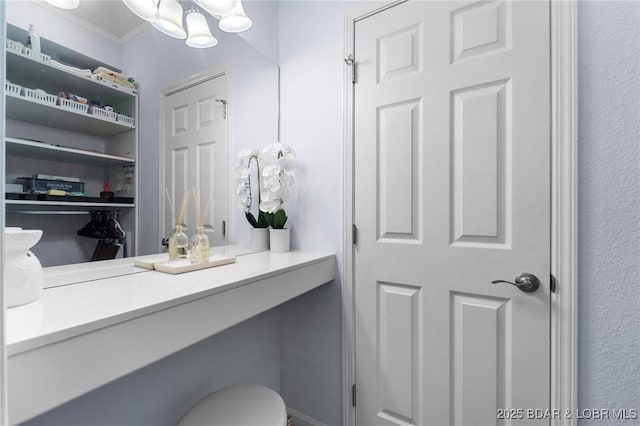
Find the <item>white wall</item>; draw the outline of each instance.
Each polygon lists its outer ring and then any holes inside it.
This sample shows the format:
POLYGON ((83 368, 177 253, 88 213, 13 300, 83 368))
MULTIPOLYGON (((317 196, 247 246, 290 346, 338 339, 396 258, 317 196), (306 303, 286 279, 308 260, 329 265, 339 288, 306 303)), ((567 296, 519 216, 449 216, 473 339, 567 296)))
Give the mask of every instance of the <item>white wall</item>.
MULTIPOLYGON (((289 1, 280 3, 280 61, 282 76, 282 142, 290 145, 297 151, 298 163, 296 191, 287 210, 292 231, 293 248, 308 250, 317 249, 329 250, 338 253, 338 268, 342 267, 343 161, 343 42, 344 12, 350 5, 345 2, 302 2, 289 1)), ((341 425, 341 311, 340 279, 282 306, 282 341, 281 392, 289 406, 328 425, 341 425)))
MULTIPOLYGON (((580 408, 623 408, 640 410, 640 244, 640 3, 636 1, 581 1, 578 6, 579 18, 579 198, 579 338, 578 395, 580 408)), ((639 420, 610 420, 605 421, 583 420, 580 425, 623 425, 638 424, 639 420)))
POLYGON ((238 34, 244 39, 267 57, 274 63, 278 63, 279 59, 279 34, 277 30, 277 25, 279 17, 279 2, 268 0, 245 0, 243 3, 246 14, 252 19, 253 23, 251 30, 238 34))

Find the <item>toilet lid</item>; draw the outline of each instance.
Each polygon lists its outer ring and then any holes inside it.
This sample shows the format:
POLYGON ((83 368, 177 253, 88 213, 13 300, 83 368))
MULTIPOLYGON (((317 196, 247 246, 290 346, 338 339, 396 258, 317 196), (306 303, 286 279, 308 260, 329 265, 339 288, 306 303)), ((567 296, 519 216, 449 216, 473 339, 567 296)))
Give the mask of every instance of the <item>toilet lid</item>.
POLYGON ((272 390, 263 386, 253 385, 247 385, 228 388, 211 394, 200 401, 183 417, 178 426, 286 426, 286 409, 283 401, 279 394, 272 390))

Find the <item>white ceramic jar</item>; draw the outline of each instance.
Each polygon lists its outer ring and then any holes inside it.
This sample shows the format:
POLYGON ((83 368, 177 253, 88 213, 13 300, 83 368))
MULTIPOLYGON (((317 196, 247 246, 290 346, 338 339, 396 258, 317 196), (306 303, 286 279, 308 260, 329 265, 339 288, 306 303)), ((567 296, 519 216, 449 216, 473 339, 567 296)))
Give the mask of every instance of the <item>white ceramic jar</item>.
POLYGON ((283 229, 270 229, 270 251, 278 253, 286 252, 290 251, 290 228, 285 228, 283 229))
POLYGON ((42 235, 42 230, 23 230, 19 228, 13 228, 7 227, 4 234, 4 266, 6 270, 5 277, 6 281, 5 286, 6 307, 9 308, 22 305, 36 301, 40 298, 43 287, 43 274, 42 267, 38 259, 29 249, 39 241, 42 235))
POLYGON ((269 250, 269 228, 251 228, 251 249, 260 252, 269 250))

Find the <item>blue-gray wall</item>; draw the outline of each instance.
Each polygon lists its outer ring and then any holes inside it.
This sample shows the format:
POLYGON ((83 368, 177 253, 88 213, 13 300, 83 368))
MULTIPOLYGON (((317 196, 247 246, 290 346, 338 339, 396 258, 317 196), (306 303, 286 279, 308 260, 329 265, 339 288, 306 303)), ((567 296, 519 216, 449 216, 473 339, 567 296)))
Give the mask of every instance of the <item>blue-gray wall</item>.
POLYGON ((183 414, 198 401, 211 392, 235 384, 262 384, 279 392, 280 380, 280 340, 279 313, 277 309, 257 316, 212 337, 117 380, 30 421, 22 424, 33 426, 175 426, 183 414))
MULTIPOLYGON (((636 1, 613 2, 579 1, 579 60, 579 296, 579 337, 578 396, 580 408, 640 408, 640 40, 640 3, 636 1)), ((632 421, 582 421, 581 425, 639 425, 640 419, 632 421)))

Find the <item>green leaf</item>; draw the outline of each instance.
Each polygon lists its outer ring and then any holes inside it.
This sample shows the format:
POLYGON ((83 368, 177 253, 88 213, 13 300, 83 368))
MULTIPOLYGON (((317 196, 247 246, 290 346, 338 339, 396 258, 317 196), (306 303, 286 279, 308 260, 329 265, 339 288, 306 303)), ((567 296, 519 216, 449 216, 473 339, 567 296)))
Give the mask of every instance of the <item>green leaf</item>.
POLYGON ((253 226, 256 228, 266 228, 270 225, 269 224, 266 217, 265 218, 265 214, 263 211, 259 211, 257 223, 257 224, 253 226))
POLYGON ((245 215, 248 221, 252 227, 256 228, 258 224, 258 222, 255 218, 251 212, 246 212, 245 215))
POLYGON ((273 227, 273 222, 274 214, 260 211, 264 216, 267 225, 273 227))
POLYGON ((286 214, 284 210, 278 210, 273 216, 273 221, 271 226, 275 229, 280 229, 284 228, 285 224, 286 224, 287 218, 286 214))

